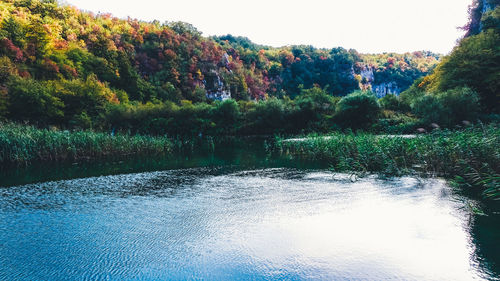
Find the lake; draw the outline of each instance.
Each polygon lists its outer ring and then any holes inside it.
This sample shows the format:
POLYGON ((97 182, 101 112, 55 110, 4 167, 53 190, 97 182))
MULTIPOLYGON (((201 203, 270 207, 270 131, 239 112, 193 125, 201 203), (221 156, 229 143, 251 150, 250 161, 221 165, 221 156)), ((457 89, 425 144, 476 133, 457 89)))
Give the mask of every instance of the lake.
POLYGON ((184 280, 188 279, 221 280, 266 280, 275 279, 298 280, 498 280, 499 262, 500 217, 497 212, 487 210, 486 215, 473 214, 477 202, 453 191, 444 180, 411 177, 385 178, 374 176, 359 178, 350 175, 334 173, 319 164, 279 158, 248 148, 224 147, 216 151, 167 158, 133 159, 105 164, 50 165, 3 171, 0 192, 0 280, 184 280))

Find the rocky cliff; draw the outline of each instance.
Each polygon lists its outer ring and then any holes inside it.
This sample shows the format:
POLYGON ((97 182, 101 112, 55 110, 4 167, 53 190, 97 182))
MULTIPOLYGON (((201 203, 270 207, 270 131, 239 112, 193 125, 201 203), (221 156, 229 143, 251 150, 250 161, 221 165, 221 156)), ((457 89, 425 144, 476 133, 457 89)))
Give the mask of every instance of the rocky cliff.
POLYGON ((485 14, 490 11, 493 10, 500 5, 500 0, 475 0, 471 6, 470 11, 470 19, 468 24, 464 27, 467 32, 465 36, 466 37, 480 33, 483 29, 483 25, 482 21, 485 14))
POLYGON ((380 98, 385 96, 389 94, 393 94, 398 95, 402 92, 397 82, 393 81, 375 81, 374 71, 373 67, 364 67, 360 72, 361 79, 362 79, 360 87, 362 89, 370 89, 374 92, 376 96, 380 98))

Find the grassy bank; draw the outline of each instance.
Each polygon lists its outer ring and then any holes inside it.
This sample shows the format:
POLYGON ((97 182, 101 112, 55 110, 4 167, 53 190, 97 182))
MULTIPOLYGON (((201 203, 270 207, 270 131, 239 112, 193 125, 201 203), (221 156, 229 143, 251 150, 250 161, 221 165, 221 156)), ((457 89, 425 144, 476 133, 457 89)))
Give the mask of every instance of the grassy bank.
POLYGON ((172 150, 172 143, 170 139, 163 137, 159 137, 119 135, 112 136, 108 133, 101 133, 90 131, 77 131, 73 132, 65 131, 56 131, 45 129, 40 129, 30 126, 26 126, 9 123, 5 124, 0 124, 0 165, 19 164, 27 164, 34 161, 75 161, 104 158, 107 157, 124 157, 130 155, 149 155, 168 152, 172 150))
POLYGON ((484 127, 475 127, 460 131, 439 131, 426 135, 421 135, 411 138, 371 135, 373 134, 333 134, 326 136, 312 135, 302 140, 291 141, 279 138, 276 142, 276 148, 283 154, 293 157, 303 157, 323 161, 327 161, 334 170, 343 172, 348 171, 359 173, 379 173, 387 175, 426 174, 441 176, 454 179, 453 183, 471 188, 471 191, 478 192, 488 198, 500 199, 500 127, 491 125, 484 127))
MULTIPOLYGON (((299 158, 322 161, 338 172, 352 172, 357 174, 376 173, 392 176, 419 174, 442 176, 453 180, 456 185, 469 188, 463 190, 479 193, 488 198, 500 199, 500 129, 498 125, 472 127, 459 131, 442 130, 429 134, 412 137, 394 136, 381 136, 365 133, 335 133, 328 135, 311 135, 303 139, 291 140, 277 138, 275 144, 268 147, 293 159, 299 158)), ((113 136, 109 134, 90 131, 62 131, 43 129, 10 123, 0 124, 0 165, 23 164, 47 161, 78 161, 132 156, 145 156, 177 151, 192 150, 202 145, 215 146, 215 140, 211 138, 202 142, 194 139, 186 140, 136 135, 134 136, 119 134, 113 136)))

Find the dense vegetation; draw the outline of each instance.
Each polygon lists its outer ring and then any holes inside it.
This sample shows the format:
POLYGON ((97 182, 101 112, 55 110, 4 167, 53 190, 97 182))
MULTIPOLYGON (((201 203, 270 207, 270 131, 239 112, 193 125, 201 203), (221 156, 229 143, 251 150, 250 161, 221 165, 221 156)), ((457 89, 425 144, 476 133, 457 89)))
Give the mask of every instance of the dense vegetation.
POLYGON ((415 121, 422 127, 428 129, 430 124, 438 124, 443 127, 451 128, 479 120, 486 122, 498 122, 500 110, 500 8, 498 0, 475 0, 471 6, 470 11, 471 15, 469 24, 465 27, 467 31, 466 36, 461 40, 449 55, 444 57, 431 74, 423 78, 416 79, 412 86, 397 97, 389 95, 379 101, 387 111, 384 117, 379 120, 379 128, 390 127, 392 132, 399 132, 398 128, 407 131, 415 121), (418 118, 411 121, 412 116, 418 118))
POLYGON ((287 153, 325 159, 337 169, 403 174, 418 170, 456 178, 462 185, 479 186, 486 197, 499 197, 499 130, 496 126, 468 128, 474 123, 500 122, 500 9, 498 0, 475 0, 471 6, 466 35, 448 56, 443 58, 430 52, 364 54, 341 48, 319 49, 308 46, 291 46, 276 48, 254 44, 249 39, 230 35, 206 38, 190 24, 178 22, 165 23, 118 19, 108 14, 94 15, 51 0, 2 0, 0 4, 0 122, 0 163, 22 163, 45 160, 77 160, 117 155, 165 153, 171 149, 172 141, 166 138, 180 136, 187 139, 197 136, 298 134, 346 131, 360 133, 334 134, 327 138, 312 138, 302 142, 279 141, 279 148, 287 153), (395 134, 420 132, 425 133, 432 130, 436 132, 415 138, 379 137, 361 131, 395 134), (461 132, 450 132, 441 128, 467 128, 461 132), (402 91, 400 95, 385 94, 402 91))
POLYGON ((173 145, 172 141, 164 137, 133 136, 119 135, 112 136, 104 133, 98 133, 87 131, 76 132, 60 131, 53 131, 46 129, 38 129, 31 126, 25 126, 10 124, 0 124, 0 165, 17 164, 28 164, 34 161, 77 161, 104 158, 105 157, 123 157, 131 155, 151 155, 168 152, 172 150, 173 145))
POLYGON ((58 4, 55 0, 5 0, 0 2, 0 118, 42 126, 54 125, 60 128, 91 128, 103 130, 122 129, 143 132, 145 127, 164 125, 177 127, 173 128, 153 129, 152 133, 192 134, 226 131, 230 127, 216 111, 225 107, 208 100, 207 96, 228 93, 239 103, 239 110, 244 118, 234 131, 256 134, 268 129, 257 127, 261 123, 271 124, 273 128, 281 128, 281 123, 296 120, 286 117, 269 115, 271 120, 263 120, 267 110, 287 110, 292 108, 301 114, 318 106, 300 97, 306 90, 320 88, 332 107, 309 120, 296 119, 304 124, 289 125, 293 130, 281 129, 292 132, 308 129, 305 124, 316 121, 320 115, 332 116, 336 96, 343 96, 360 89, 368 91, 373 83, 395 82, 403 91, 416 78, 426 75, 437 64, 439 56, 428 52, 393 54, 365 55, 341 48, 319 49, 308 46, 295 46, 276 48, 257 45, 242 37, 226 36, 205 38, 191 25, 178 22, 143 22, 131 19, 124 20, 115 18, 108 14, 95 15, 80 11, 73 7, 58 4), (189 116, 193 111, 201 117, 189 116))
POLYGON ((424 93, 438 94, 442 92, 461 87, 467 86, 478 93, 483 109, 489 112, 500 112, 500 5, 500 1, 496 0, 476 0, 471 7, 471 18, 469 23, 466 27, 467 31, 466 37, 461 40, 450 55, 445 57, 432 74, 417 82, 409 91, 409 95, 418 95, 424 93))
POLYGON ((276 147, 281 153, 295 157, 303 157, 327 161, 335 171, 363 173, 375 172, 390 175, 403 175, 421 173, 428 175, 436 175, 454 178, 458 184, 469 187, 488 198, 500 198, 500 129, 494 125, 485 127, 473 127, 460 131, 437 131, 431 134, 414 137, 394 136, 382 136, 371 134, 343 134, 337 133, 324 136, 313 135, 302 140, 291 140, 277 139, 276 147))

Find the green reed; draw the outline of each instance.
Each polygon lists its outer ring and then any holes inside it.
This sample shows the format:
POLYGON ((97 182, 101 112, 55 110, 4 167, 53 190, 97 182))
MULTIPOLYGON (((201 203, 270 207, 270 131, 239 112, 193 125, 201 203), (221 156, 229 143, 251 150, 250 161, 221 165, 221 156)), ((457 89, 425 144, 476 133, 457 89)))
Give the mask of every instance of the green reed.
POLYGON ((277 137, 274 149, 285 155, 298 158, 304 158, 327 162, 335 171, 344 172, 348 171, 356 173, 378 173, 391 176, 414 174, 436 175, 454 179, 453 182, 460 186, 466 186, 480 192, 483 196, 494 199, 500 199, 500 128, 494 125, 473 127, 458 131, 443 130, 424 135, 418 135, 413 137, 395 136, 383 136, 364 133, 335 133, 327 136, 311 135, 302 140, 294 141, 284 139, 277 137))
POLYGON ((129 155, 149 155, 170 152, 173 146, 172 141, 166 137, 134 136, 119 134, 113 136, 109 133, 105 133, 89 131, 73 131, 75 132, 44 129, 40 129, 30 126, 19 125, 11 123, 0 124, 0 165, 13 164, 27 164, 33 161, 65 161, 67 160, 76 161, 109 157, 125 157, 129 155))

